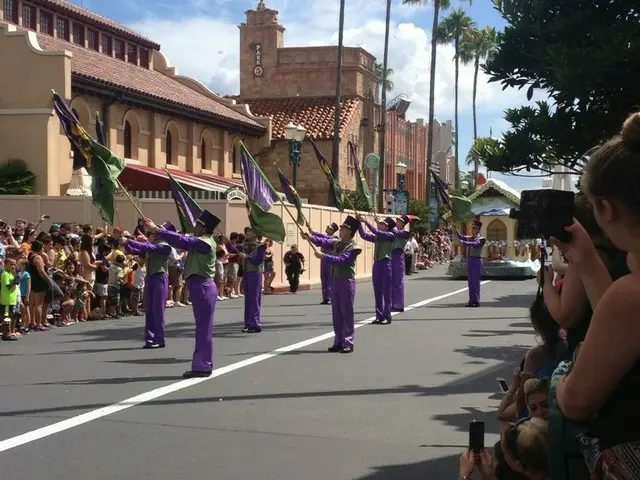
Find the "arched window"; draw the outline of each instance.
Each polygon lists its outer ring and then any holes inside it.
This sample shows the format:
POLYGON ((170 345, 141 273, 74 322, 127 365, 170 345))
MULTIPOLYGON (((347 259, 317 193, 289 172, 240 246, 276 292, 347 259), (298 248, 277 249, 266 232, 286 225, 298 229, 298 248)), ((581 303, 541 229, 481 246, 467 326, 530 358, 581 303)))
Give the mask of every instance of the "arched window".
POLYGON ((124 125, 124 154, 125 158, 129 158, 129 159, 133 158, 132 155, 133 148, 132 147, 132 128, 130 122, 127 120, 124 125))
POLYGON ((490 241, 506 241, 508 238, 508 234, 506 225, 502 221, 498 219, 494 219, 488 224, 486 238, 490 241))
POLYGON ((171 131, 167 130, 166 134, 165 145, 166 164, 170 164, 172 163, 173 153, 173 141, 171 131))
POLYGON ((207 154, 208 154, 205 141, 203 137, 200 147, 201 168, 202 169, 207 169, 207 154))

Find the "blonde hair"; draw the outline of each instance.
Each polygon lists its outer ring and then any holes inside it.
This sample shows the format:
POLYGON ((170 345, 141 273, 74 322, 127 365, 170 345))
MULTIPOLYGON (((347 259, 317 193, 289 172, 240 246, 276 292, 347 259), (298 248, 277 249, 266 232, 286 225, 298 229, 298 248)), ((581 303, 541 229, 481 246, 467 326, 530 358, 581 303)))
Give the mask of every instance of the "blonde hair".
POLYGON ((581 187, 585 193, 594 198, 605 198, 623 207, 636 217, 640 218, 640 190, 637 185, 637 180, 640 176, 640 113, 634 113, 625 120, 620 135, 613 137, 594 152, 585 169, 581 183, 581 187))
POLYGON ((525 382, 524 387, 525 396, 527 401, 527 405, 529 408, 529 404, 528 400, 530 395, 537 393, 549 393, 550 384, 550 380, 547 378, 530 378, 525 382))
POLYGON ((530 472, 541 473, 549 472, 550 467, 549 460, 550 453, 549 448, 549 444, 548 425, 546 421, 538 418, 532 418, 518 425, 517 448, 518 449, 517 456, 525 469, 530 472))

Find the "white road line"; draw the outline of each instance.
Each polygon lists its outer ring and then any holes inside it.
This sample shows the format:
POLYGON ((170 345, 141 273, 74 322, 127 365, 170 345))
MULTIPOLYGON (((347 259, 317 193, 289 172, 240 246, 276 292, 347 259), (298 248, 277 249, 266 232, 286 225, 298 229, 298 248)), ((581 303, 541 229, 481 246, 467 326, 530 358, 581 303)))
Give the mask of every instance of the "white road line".
MULTIPOLYGON (((255 356, 227 366, 215 369, 210 377, 183 380, 127 399, 117 403, 82 414, 33 431, 4 440, 0 442, 0 453, 70 429, 156 399, 210 380, 215 378, 264 361, 288 352, 299 350, 308 346, 333 338, 333 331, 287 346, 282 347, 267 353, 255 356)), ((463 288, 458 290, 424 300, 405 307, 405 312, 410 311, 464 292, 469 288, 463 288)), ((356 324, 355 329, 371 324, 375 317, 371 317, 356 324)), ((491 280, 480 283, 485 284, 491 280)))

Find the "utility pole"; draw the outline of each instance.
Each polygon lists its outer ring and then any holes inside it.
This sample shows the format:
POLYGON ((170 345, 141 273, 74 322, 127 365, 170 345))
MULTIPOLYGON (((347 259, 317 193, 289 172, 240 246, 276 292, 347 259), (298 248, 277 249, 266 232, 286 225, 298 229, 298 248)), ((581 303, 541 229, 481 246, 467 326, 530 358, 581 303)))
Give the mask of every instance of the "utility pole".
POLYGON ((387 0, 386 13, 386 22, 383 61, 383 76, 381 84, 382 91, 381 94, 380 117, 380 132, 379 151, 380 163, 378 173, 378 212, 385 212, 384 207, 386 199, 384 197, 384 180, 386 161, 385 157, 386 141, 386 95, 388 59, 388 55, 390 24, 391 0, 387 0))
MULTIPOLYGON (((332 156, 332 169, 338 183, 340 183, 340 176, 339 172, 340 160, 340 128, 341 106, 341 85, 342 77, 343 55, 343 46, 345 7, 345 0, 340 0, 339 28, 338 37, 338 49, 337 68, 336 91, 335 106, 334 129, 333 149, 332 156)), ((329 194, 329 204, 332 200, 331 194, 329 194)))

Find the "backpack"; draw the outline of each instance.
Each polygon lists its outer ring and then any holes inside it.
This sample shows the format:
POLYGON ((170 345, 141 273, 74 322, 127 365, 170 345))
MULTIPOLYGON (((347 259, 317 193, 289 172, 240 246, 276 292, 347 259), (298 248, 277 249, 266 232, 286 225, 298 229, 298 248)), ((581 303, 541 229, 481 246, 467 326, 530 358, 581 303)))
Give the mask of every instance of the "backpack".
POLYGON ((560 377, 568 375, 573 365, 573 361, 562 361, 554 371, 551 380, 549 395, 549 417, 548 421, 549 429, 550 464, 551 480, 586 480, 590 479, 590 473, 582 453, 579 437, 587 433, 586 428, 564 417, 556 398, 556 389, 560 377))

